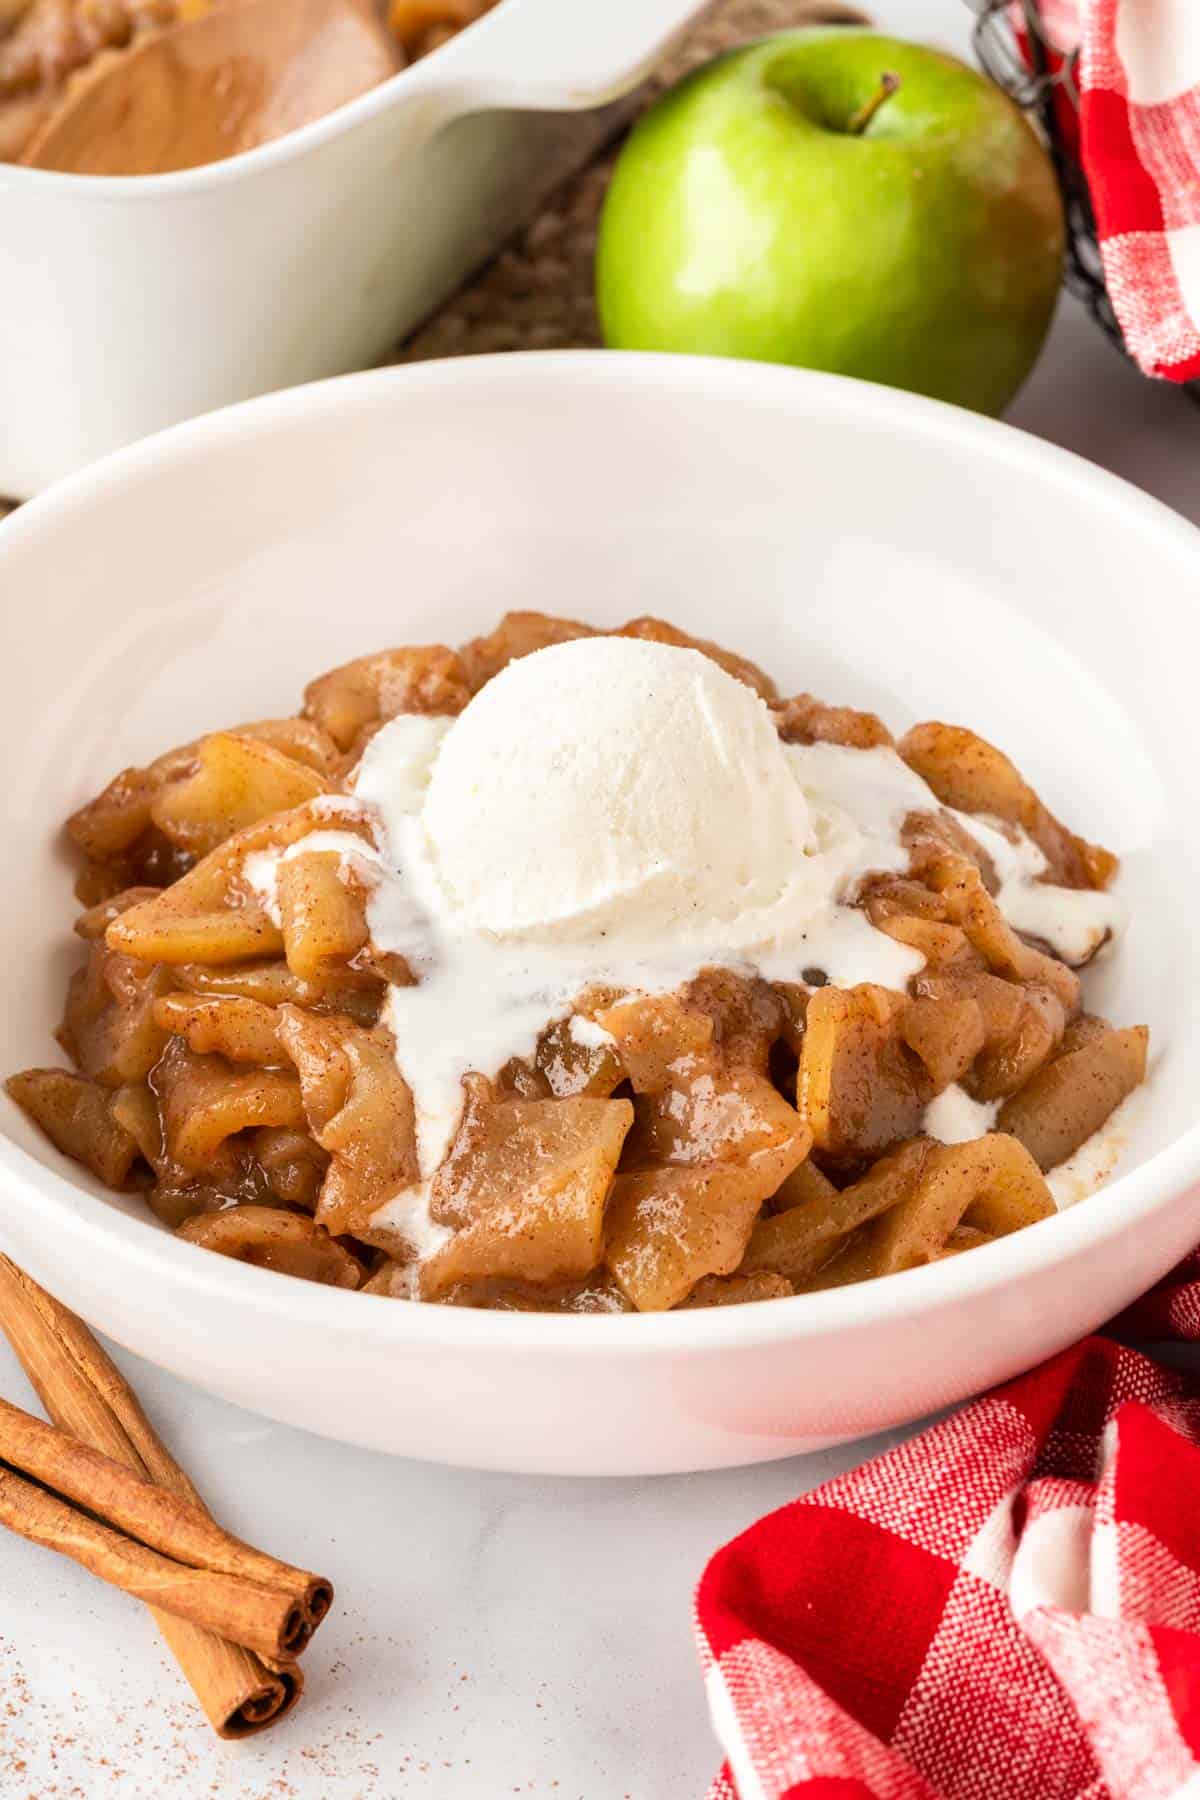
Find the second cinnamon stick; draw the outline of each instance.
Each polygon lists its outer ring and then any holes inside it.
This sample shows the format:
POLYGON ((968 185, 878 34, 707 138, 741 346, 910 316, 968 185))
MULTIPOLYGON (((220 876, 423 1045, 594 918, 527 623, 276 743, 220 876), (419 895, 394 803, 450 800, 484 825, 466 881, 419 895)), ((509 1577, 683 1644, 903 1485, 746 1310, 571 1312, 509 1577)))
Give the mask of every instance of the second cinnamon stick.
MULTIPOLYGON (((193 1482, 157 1437, 130 1385, 87 1327, 8 1259, 0 1255, 0 1324, 50 1418, 60 1427, 169 1490, 203 1504, 193 1482)), ((223 1737, 237 1739, 261 1732, 287 1715, 303 1691, 303 1675, 296 1662, 261 1658, 255 1653, 183 1618, 152 1608, 153 1616, 215 1730, 223 1737)))
MULTIPOLYGON (((0 1398, 0 1462, 82 1507, 102 1522, 173 1562, 245 1585, 247 1618, 255 1618, 254 1637, 227 1633, 256 1648, 266 1640, 269 1655, 298 1655, 329 1608, 333 1595, 328 1583, 252 1548, 223 1530, 197 1502, 166 1491, 102 1453, 0 1398), (271 1617, 279 1620, 273 1633, 266 1624, 271 1617)), ((196 1617, 189 1604, 184 1616, 196 1617)))
POLYGON ((0 1466, 0 1524, 29 1540, 65 1555, 128 1594, 272 1658, 285 1655, 303 1622, 299 1607, 285 1594, 230 1575, 187 1567, 110 1528, 9 1467, 0 1466))

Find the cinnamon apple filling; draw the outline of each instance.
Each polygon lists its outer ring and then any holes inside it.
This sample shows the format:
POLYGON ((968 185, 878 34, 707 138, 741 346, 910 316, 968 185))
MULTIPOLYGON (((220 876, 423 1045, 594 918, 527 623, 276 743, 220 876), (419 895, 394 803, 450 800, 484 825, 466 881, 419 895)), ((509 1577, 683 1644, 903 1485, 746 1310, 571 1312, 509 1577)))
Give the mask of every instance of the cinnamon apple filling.
POLYGON ((0 0, 0 158, 58 172, 122 175, 162 173, 216 162, 282 136, 339 107, 440 46, 491 8, 497 0, 158 0, 0 0))
POLYGON ((1115 952, 1123 924, 1112 856, 1062 827, 1002 753, 960 726, 920 724, 897 742, 876 716, 778 692, 753 663, 652 619, 610 633, 527 612, 466 645, 399 649, 361 658, 311 683, 298 716, 224 729, 122 774, 67 823, 80 854, 85 960, 70 984, 60 1041, 74 1068, 27 1070, 7 1087, 55 1144, 109 1187, 140 1190, 159 1219, 193 1244, 314 1281, 425 1302, 540 1311, 645 1311, 774 1298, 883 1275, 979 1247, 1047 1216, 1113 1161, 1099 1154, 1113 1116, 1146 1075, 1147 1029, 1115 1027, 1085 1010, 1086 964, 1115 952))

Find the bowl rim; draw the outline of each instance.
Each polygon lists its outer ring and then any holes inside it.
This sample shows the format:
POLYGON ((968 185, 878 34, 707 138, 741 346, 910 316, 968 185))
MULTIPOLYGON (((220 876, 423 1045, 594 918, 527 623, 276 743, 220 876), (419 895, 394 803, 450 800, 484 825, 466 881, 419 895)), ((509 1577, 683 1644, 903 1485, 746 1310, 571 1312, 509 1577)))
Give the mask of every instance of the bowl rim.
MULTIPOLYGON (((1200 1184, 1200 1115, 1197 1122, 1143 1162, 1075 1206, 975 1252, 872 1281, 771 1302, 652 1314, 574 1315, 494 1312, 412 1303, 321 1286, 219 1257, 97 1200, 91 1192, 0 1134, 0 1173, 43 1212, 47 1242, 71 1239, 76 1255, 118 1268, 122 1278, 143 1277, 161 1295, 180 1289, 200 1304, 238 1305, 263 1320, 394 1345, 467 1350, 485 1346, 508 1352, 673 1356, 817 1339, 956 1307, 1091 1249, 1102 1248, 1200 1184)), ((930 399, 836 375, 723 359, 602 351, 549 351, 468 357, 369 371, 267 395, 191 420, 111 455, 51 487, 8 519, 0 533, 0 585, 6 559, 29 542, 53 538, 61 523, 115 491, 170 472, 300 420, 329 420, 415 389, 573 382, 582 393, 599 382, 609 392, 617 383, 663 393, 709 385, 818 413, 839 412, 1034 473, 1044 486, 1073 491, 1197 558, 1200 531, 1162 503, 1085 459, 1010 425, 930 399)))

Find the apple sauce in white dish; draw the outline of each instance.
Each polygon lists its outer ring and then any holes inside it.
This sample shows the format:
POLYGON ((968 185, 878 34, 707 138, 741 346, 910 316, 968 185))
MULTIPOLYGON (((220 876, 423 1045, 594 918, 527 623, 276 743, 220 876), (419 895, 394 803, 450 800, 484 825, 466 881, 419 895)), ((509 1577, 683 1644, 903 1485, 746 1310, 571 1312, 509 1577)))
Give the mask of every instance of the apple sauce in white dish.
POLYGON ((15 1075, 8 1089, 58 1146, 113 1187, 140 1189, 159 1218, 187 1240, 255 1264, 365 1292, 445 1304, 554 1312, 652 1311, 782 1297, 880 1276, 977 1248, 1053 1213, 1057 1170, 1064 1200, 1104 1175, 1113 1116, 1146 1076, 1147 1031, 1098 1019, 1083 1004, 1087 964, 1117 950, 1123 924, 1112 856, 1061 826, 1002 753, 961 726, 918 724, 897 743, 877 716, 777 692, 767 675, 743 658, 649 618, 604 635, 575 622, 522 612, 464 646, 397 649, 358 659, 309 684, 299 715, 222 730, 118 776, 67 827, 86 862, 78 884, 87 961, 72 980, 59 1039, 75 1067, 15 1075))
POLYGON ((0 0, 0 159, 65 173, 115 175, 156 174, 211 164, 285 135, 366 92, 483 16, 497 0, 0 0))

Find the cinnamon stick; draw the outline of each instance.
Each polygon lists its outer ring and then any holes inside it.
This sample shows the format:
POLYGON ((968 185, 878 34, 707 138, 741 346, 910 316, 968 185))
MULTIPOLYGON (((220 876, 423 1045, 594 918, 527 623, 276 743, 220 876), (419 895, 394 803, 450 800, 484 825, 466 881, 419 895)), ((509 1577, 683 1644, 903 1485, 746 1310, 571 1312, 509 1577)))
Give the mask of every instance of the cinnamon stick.
MULTIPOLYGON (((194 1484, 156 1436, 129 1384, 85 1326, 6 1258, 0 1257, 0 1324, 53 1422, 60 1428, 170 1492, 202 1505, 194 1484)), ((294 1661, 266 1659, 191 1621, 151 1608, 158 1625, 210 1721, 222 1737, 241 1738, 266 1728, 291 1711, 303 1688, 302 1674, 294 1661)))
POLYGON ((292 1647, 288 1639, 298 1624, 298 1608, 283 1595, 221 1573, 196 1570, 172 1561, 65 1502, 56 1494, 0 1464, 0 1523, 23 1537, 65 1555, 124 1592, 267 1656, 278 1656, 292 1647))
MULTIPOLYGON (((0 1397, 0 1463, 85 1509, 101 1524, 134 1540, 108 1573, 103 1565, 114 1531, 90 1539, 85 1519, 77 1524, 70 1540, 88 1567, 144 1599, 152 1597, 130 1581, 162 1583, 164 1594, 178 1594, 179 1604, 159 1598, 160 1606, 206 1624, 196 1611, 206 1606, 206 1584, 181 1578, 201 1571, 220 1578, 209 1584, 213 1609, 229 1617, 219 1628, 223 1635, 274 1656, 299 1654, 328 1610, 333 1596, 328 1584, 250 1547, 223 1530, 197 1502, 170 1493, 69 1434, 34 1417, 0 1397), (169 1571, 175 1565, 185 1565, 175 1586, 169 1571), (141 1547, 161 1554, 153 1563, 140 1553, 141 1547), (245 1595, 239 1616, 237 1593, 245 1595)), ((20 1501, 15 1497, 3 1522, 20 1530, 20 1501)), ((9 1487, 14 1497, 24 1490, 9 1487)))

